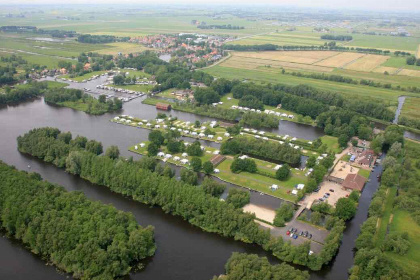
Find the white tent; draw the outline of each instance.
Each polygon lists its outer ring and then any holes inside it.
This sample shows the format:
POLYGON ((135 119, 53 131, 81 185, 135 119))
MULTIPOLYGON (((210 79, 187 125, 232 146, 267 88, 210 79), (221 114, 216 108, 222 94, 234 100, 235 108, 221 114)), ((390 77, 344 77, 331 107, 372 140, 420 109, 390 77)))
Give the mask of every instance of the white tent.
POLYGON ((277 190, 278 189, 278 185, 274 184, 270 187, 272 190, 277 190))
POLYGON ((303 189, 305 185, 303 184, 299 184, 295 187, 299 190, 302 190, 303 189))
POLYGON ((298 191, 296 190, 292 190, 292 192, 290 192, 294 195, 297 195, 298 191))

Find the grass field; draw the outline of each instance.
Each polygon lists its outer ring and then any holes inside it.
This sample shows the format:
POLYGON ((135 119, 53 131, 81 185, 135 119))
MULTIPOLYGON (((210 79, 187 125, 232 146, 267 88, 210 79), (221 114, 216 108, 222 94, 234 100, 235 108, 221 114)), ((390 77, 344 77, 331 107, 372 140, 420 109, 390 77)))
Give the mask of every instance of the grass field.
POLYGON ((420 98, 406 98, 402 109, 401 116, 418 119, 420 119, 420 98))
POLYGON ((328 150, 332 151, 335 153, 339 153, 343 150, 339 147, 338 141, 338 138, 336 137, 325 135, 321 137, 320 138, 323 144, 326 144, 328 148, 328 150))
POLYGON ((299 45, 310 46, 314 45, 318 46, 323 44, 325 42, 320 39, 320 34, 316 33, 312 33, 290 32, 285 31, 283 32, 273 32, 266 34, 250 37, 252 38, 246 38, 235 41, 229 44, 251 45, 272 44, 282 46, 299 45))
POLYGON ((323 60, 316 63, 316 65, 337 68, 342 67, 351 62, 363 56, 364 56, 364 54, 358 53, 342 53, 336 52, 335 54, 323 60))
MULTIPOLYGON (((390 106, 394 106, 397 104, 397 100, 401 93, 400 91, 365 86, 340 83, 329 81, 298 77, 289 75, 282 75, 280 69, 267 68, 261 69, 261 68, 250 70, 241 68, 239 64, 235 67, 225 67, 223 62, 222 64, 202 70, 217 77, 223 77, 229 79, 244 79, 256 82, 265 83, 279 83, 292 86, 302 84, 306 84, 322 90, 337 92, 347 96, 359 96, 375 100, 381 100, 390 106)), ((404 95, 418 96, 420 95, 404 92, 404 95)))
POLYGON ((392 51, 397 50, 404 51, 408 51, 414 54, 417 48, 420 43, 420 38, 416 37, 403 37, 387 36, 373 35, 355 34, 351 34, 353 40, 347 44, 349 46, 370 48, 387 49, 392 51))
POLYGON ((413 275, 419 275, 420 271, 419 263, 420 257, 420 227, 412 218, 409 212, 400 210, 396 210, 393 214, 393 218, 390 227, 390 232, 408 232, 410 243, 411 241, 411 246, 407 254, 402 256, 395 253, 386 252, 386 255, 393 259, 398 264, 405 269, 413 273, 413 275))
POLYGON ((370 171, 362 168, 360 168, 358 172, 358 175, 362 176, 368 179, 370 175, 370 171))
POLYGON ((367 72, 369 72, 373 70, 385 62, 389 59, 389 56, 367 54, 357 59, 353 62, 349 63, 345 68, 351 70, 367 72))
POLYGON ((378 227, 374 238, 375 240, 376 247, 380 247, 383 243, 387 234, 387 230, 393 210, 393 203, 396 196, 397 191, 397 187, 387 188, 387 194, 383 210, 383 214, 381 218, 379 218, 379 225, 378 227))
POLYGON ((97 50, 96 52, 101 53, 99 54, 116 55, 119 53, 129 54, 130 53, 136 53, 144 51, 148 49, 142 45, 134 43, 120 42, 114 42, 116 43, 112 43, 106 44, 107 48, 97 50))

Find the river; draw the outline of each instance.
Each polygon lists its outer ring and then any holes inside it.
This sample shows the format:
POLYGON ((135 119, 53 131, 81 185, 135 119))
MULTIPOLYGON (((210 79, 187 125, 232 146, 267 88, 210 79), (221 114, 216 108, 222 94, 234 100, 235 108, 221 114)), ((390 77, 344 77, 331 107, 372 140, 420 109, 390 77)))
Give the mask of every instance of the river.
MULTIPOLYGON (((122 156, 140 157, 127 151, 127 147, 147 139, 148 130, 131 128, 113 123, 108 120, 119 114, 125 114, 148 119, 156 117, 156 109, 152 106, 142 104, 140 98, 124 104, 122 112, 106 114, 101 116, 93 116, 67 108, 57 107, 46 105, 41 98, 15 106, 0 107, 0 159, 22 170, 34 171, 40 173, 44 179, 62 185, 69 191, 82 191, 89 198, 113 205, 120 210, 132 212, 140 225, 154 225, 156 242, 158 247, 156 254, 148 260, 144 271, 130 274, 126 279, 200 279, 207 280, 224 272, 224 264, 233 252, 255 253, 267 257, 275 264, 277 260, 258 246, 247 244, 202 231, 179 218, 166 214, 160 209, 147 206, 111 192, 105 187, 97 186, 75 176, 66 173, 60 169, 36 159, 19 153, 16 146, 16 137, 33 128, 48 126, 57 127, 63 131, 71 131, 74 137, 79 134, 102 142, 105 148, 111 145, 118 145, 122 156)), ((44 262, 24 248, 20 243, 4 238, 0 238, 0 279, 64 279, 68 276, 57 273, 54 267, 46 266, 44 262)), ((337 257, 331 265, 318 272, 311 272, 311 280, 330 279, 339 280, 348 278, 346 273, 352 264, 352 249, 361 223, 366 219, 368 206, 372 194, 377 187, 376 175, 378 168, 372 176, 373 179, 364 190, 356 217, 349 223, 344 235, 344 242, 337 257)), ((313 135, 313 128, 282 121, 279 127, 283 134, 296 135, 313 135)), ((253 193, 251 198, 252 202, 274 208, 278 207, 279 200, 265 195, 263 196, 253 193)), ((209 119, 186 113, 171 111, 172 115, 184 120, 194 121, 198 119, 203 121, 209 119)))

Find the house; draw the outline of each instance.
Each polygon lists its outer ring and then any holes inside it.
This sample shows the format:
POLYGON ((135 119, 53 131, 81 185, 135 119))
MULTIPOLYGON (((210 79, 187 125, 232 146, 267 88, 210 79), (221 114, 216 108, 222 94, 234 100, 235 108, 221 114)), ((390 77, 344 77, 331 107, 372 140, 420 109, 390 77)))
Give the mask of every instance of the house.
POLYGON ((361 176, 357 174, 348 174, 342 184, 343 187, 348 190, 355 190, 362 191, 365 184, 367 180, 366 178, 361 176))
POLYGON ((171 105, 169 104, 161 103, 157 103, 156 105, 156 109, 168 111, 172 110, 171 109, 171 105))

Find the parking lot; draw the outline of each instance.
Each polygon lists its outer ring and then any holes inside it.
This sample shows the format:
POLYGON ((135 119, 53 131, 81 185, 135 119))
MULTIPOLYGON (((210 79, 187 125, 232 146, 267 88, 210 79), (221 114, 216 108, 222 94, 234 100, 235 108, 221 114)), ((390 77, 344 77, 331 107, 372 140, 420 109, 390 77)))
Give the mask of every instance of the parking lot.
POLYGON ((351 192, 347 190, 343 189, 343 188, 340 184, 333 182, 327 181, 325 181, 320 184, 320 190, 307 195, 303 201, 303 204, 307 204, 306 205, 309 210, 313 202, 318 201, 323 197, 322 201, 324 201, 335 207, 335 205, 339 198, 345 197, 349 195, 351 192), (329 195, 327 199, 324 199, 324 197, 327 192, 329 195))

